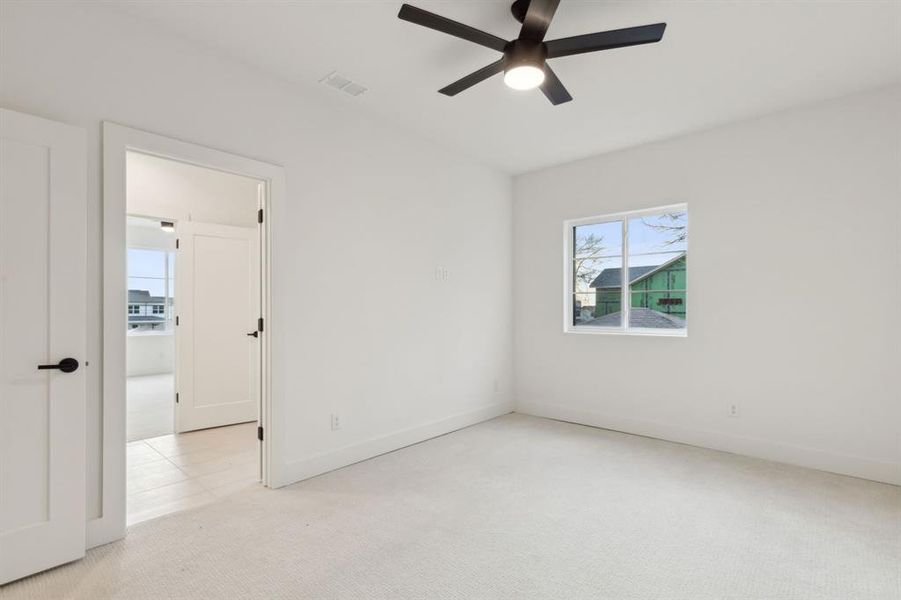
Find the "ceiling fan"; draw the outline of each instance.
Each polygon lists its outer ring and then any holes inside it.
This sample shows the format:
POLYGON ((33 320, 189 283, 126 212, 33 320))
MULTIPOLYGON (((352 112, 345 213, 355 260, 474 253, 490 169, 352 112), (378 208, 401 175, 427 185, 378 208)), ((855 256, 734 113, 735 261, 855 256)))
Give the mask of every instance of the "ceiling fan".
POLYGON ((439 90, 442 94, 453 96, 503 71, 505 84, 514 89, 525 90, 539 87, 553 105, 569 102, 572 97, 547 63, 548 59, 590 52, 658 42, 662 39, 666 24, 662 23, 626 28, 547 41, 543 40, 561 0, 516 0, 511 7, 512 14, 522 25, 519 37, 509 42, 491 34, 410 5, 403 4, 398 15, 400 19, 452 35, 503 53, 501 59, 439 90))

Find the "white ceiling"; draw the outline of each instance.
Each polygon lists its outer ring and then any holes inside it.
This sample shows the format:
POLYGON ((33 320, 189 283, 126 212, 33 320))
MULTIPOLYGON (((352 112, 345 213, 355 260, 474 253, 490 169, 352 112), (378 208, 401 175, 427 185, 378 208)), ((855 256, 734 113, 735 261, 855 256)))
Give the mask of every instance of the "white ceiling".
MULTIPOLYGON (((590 1, 562 0, 547 39, 663 21, 669 25, 662 43, 557 59, 550 62, 576 100, 553 108, 539 91, 515 92, 506 88, 499 75, 452 99, 436 93, 439 88, 499 58, 494 51, 396 19, 401 2, 377 0, 283 1, 234 0, 213 2, 123 2, 116 7, 293 83, 305 84, 331 102, 352 105, 509 172, 517 173, 803 104, 901 81, 901 1, 590 1), (371 89, 355 98, 316 83, 334 69, 371 89)), ((412 4, 509 39, 517 35, 519 25, 510 15, 508 2, 411 0, 412 4)))

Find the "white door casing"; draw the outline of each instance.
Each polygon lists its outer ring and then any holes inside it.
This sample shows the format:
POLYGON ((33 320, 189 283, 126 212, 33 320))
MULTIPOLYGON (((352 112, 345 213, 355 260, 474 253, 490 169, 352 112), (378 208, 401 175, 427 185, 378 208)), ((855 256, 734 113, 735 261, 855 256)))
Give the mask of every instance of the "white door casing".
POLYGON ((82 557, 85 549, 86 261, 86 133, 81 129, 0 108, 0 584, 82 557), (67 373, 57 369, 38 370, 38 364, 55 365, 65 358, 75 358, 79 363, 77 370, 67 373))
POLYGON ((273 311, 271 274, 273 269, 273 227, 287 202, 287 186, 284 167, 225 152, 196 144, 105 121, 103 125, 103 307, 102 380, 103 384, 101 460, 99 464, 101 503, 99 516, 90 519, 86 527, 89 548, 123 538, 126 532, 125 403, 126 375, 125 352, 126 330, 126 235, 126 156, 128 151, 139 152, 258 179, 263 184, 262 205, 266 212, 264 222, 260 225, 261 247, 262 316, 265 320, 265 332, 258 337, 261 356, 261 424, 265 432, 260 447, 263 466, 263 483, 270 487, 280 487, 298 478, 289 474, 286 457, 283 422, 283 396, 276 391, 281 387, 276 349, 280 346, 278 311, 273 311))
POLYGON ((176 387, 178 394, 176 409, 176 430, 180 432, 258 420, 260 391, 260 337, 247 335, 257 330, 257 320, 260 315, 259 229, 192 222, 179 222, 177 226, 179 245, 176 256, 176 281, 175 310, 178 320, 176 328, 176 387))

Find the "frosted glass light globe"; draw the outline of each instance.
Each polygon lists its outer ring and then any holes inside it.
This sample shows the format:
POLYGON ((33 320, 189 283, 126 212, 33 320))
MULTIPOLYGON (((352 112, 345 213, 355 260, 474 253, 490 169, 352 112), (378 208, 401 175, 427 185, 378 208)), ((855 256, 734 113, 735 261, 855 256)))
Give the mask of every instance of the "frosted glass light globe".
POLYGON ((515 67, 505 72, 504 79, 505 84, 512 89, 521 90, 527 90, 535 88, 542 84, 545 78, 544 70, 535 66, 526 65, 515 67))

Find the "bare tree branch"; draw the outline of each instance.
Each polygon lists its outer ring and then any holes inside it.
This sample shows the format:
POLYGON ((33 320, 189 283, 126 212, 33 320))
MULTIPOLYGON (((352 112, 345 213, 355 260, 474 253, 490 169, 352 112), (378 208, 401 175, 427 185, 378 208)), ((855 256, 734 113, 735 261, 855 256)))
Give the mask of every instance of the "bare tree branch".
POLYGON ((687 239, 687 225, 684 220, 685 213, 666 213, 661 215, 656 215, 657 223, 650 222, 648 218, 642 218, 642 223, 649 228, 669 234, 669 238, 662 245, 669 246, 682 242, 687 239))
POLYGON ((606 248, 603 242, 603 237, 592 233, 580 239, 577 236, 573 256, 574 263, 573 270, 575 279, 584 283, 587 288, 601 270, 589 261, 594 261, 600 258, 606 248), (592 265, 587 267, 586 263, 592 265))

